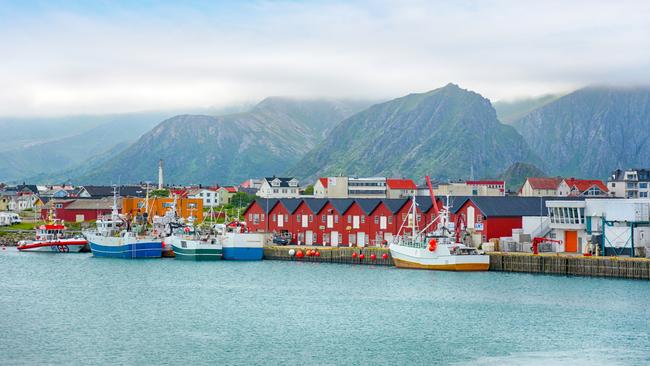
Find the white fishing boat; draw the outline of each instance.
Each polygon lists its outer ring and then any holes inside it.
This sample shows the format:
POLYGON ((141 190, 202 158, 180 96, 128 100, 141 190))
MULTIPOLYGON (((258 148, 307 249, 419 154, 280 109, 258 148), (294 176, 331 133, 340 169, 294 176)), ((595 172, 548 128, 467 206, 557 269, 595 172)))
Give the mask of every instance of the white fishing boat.
POLYGON ((233 221, 226 225, 222 224, 215 225, 215 229, 219 232, 219 236, 223 247, 223 259, 228 260, 236 260, 253 261, 263 259, 264 234, 249 232, 245 222, 233 221))
POLYGON ((488 271, 490 262, 489 256, 480 254, 477 249, 455 241, 452 232, 448 229, 449 217, 449 206, 443 206, 442 210, 438 210, 429 177, 427 178, 435 216, 434 220, 421 230, 417 229, 417 218, 415 195, 412 199, 409 219, 403 223, 397 235, 389 246, 390 252, 396 267, 401 268, 458 271, 488 271), (426 232, 431 227, 435 228, 430 232, 426 232))
POLYGON ((119 214, 117 207, 117 194, 114 189, 114 195, 112 213, 97 220, 95 230, 86 231, 83 233, 89 244, 92 252, 94 256, 99 257, 130 258, 160 258, 162 254, 162 242, 160 238, 150 235, 140 234, 146 227, 131 227, 131 222, 119 214))
POLYGON ((62 220, 56 218, 53 210, 50 210, 48 221, 45 224, 35 227, 35 236, 34 240, 25 240, 18 242, 18 250, 24 252, 72 253, 81 251, 87 244, 87 240, 80 236, 71 236, 66 234, 66 228, 62 220))
POLYGON ((174 252, 175 258, 185 260, 194 260, 198 261, 207 260, 221 260, 223 252, 222 240, 223 238, 210 231, 198 230, 193 225, 188 225, 183 227, 175 228, 170 236, 163 239, 163 244, 171 246, 174 252))

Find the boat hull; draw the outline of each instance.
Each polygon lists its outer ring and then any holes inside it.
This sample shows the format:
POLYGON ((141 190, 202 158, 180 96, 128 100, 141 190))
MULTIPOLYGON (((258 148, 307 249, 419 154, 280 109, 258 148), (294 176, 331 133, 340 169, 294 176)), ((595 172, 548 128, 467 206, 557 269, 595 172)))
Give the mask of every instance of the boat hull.
POLYGON ((262 234, 252 233, 225 233, 222 240, 223 246, 223 259, 228 260, 251 261, 255 261, 262 260, 264 252, 263 251, 264 236, 262 234))
POLYGON ((394 264, 399 268, 418 269, 452 271, 489 271, 490 257, 486 255, 451 255, 447 249, 439 247, 435 252, 431 252, 425 249, 401 246, 391 246, 390 249, 394 264))
POLYGON ((205 261, 210 261, 221 260, 223 256, 222 246, 219 244, 213 244, 198 240, 182 239, 174 237, 170 237, 165 240, 165 245, 170 245, 173 250, 176 259, 184 260, 205 261))
POLYGON ((16 248, 22 252, 36 252, 59 253, 76 253, 81 251, 88 243, 85 239, 72 239, 68 240, 40 241, 28 242, 20 245, 16 248))
POLYGON ((159 258, 162 256, 162 241, 151 238, 139 239, 115 237, 91 236, 87 236, 88 242, 93 255, 97 257, 122 258, 126 259, 159 258))

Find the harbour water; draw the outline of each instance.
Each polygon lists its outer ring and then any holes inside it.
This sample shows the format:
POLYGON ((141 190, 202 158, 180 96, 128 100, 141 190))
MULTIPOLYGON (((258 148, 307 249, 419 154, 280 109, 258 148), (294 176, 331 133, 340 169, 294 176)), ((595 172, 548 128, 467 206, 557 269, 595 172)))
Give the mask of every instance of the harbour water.
POLYGON ((540 365, 569 364, 573 365, 650 364, 650 282, 644 281, 489 272, 462 273, 404 270, 389 267, 272 261, 250 262, 189 262, 170 259, 130 260, 95 258, 88 254, 53 255, 16 252, 13 248, 0 252, 0 364, 285 364, 423 364, 540 365))

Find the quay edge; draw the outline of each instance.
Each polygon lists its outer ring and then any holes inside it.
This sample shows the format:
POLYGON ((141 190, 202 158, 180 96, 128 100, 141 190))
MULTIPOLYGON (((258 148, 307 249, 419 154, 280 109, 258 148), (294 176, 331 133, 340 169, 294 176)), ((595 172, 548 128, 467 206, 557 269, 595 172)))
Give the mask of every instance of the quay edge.
MULTIPOLYGON (((489 271, 584 276, 650 280, 650 259, 640 258, 606 257, 594 257, 557 254, 542 254, 489 252, 490 260, 489 271)), ((269 260, 353 264, 371 265, 394 266, 393 260, 388 249, 379 247, 342 247, 300 246, 292 245, 288 246, 264 246, 264 259, 269 260), (318 250, 321 256, 314 256, 298 258, 289 254, 290 249, 297 251, 318 250), (370 259, 371 254, 377 255, 375 260, 370 259), (366 256, 363 260, 358 257, 362 253, 366 256), (385 260, 381 255, 385 253, 389 256, 385 260), (352 253, 357 253, 356 259, 352 257, 352 253)))

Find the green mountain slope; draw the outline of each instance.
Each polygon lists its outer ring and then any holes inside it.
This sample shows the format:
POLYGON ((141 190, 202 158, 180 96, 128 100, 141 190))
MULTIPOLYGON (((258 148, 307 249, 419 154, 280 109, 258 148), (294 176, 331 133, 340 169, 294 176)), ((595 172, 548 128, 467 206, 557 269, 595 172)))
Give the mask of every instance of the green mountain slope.
POLYGON ((528 177, 546 177, 547 175, 539 168, 532 164, 524 163, 520 162, 516 162, 506 169, 498 178, 506 182, 506 187, 508 190, 515 191, 521 187, 528 177))
POLYGON ((157 181, 157 167, 159 159, 163 159, 165 166, 165 181, 171 183, 219 183, 224 184, 237 183, 248 178, 280 173, 293 164, 318 143, 331 126, 366 106, 366 104, 319 100, 298 100, 274 97, 265 99, 248 112, 215 117, 204 115, 180 115, 162 122, 114 158, 97 165, 76 177, 75 182, 85 183, 157 181))
POLYGON ((510 124, 530 113, 534 110, 543 106, 561 97, 561 95, 549 95, 551 94, 533 98, 528 98, 509 101, 502 101, 494 102, 493 105, 496 111, 498 119, 503 123, 510 124))
POLYGON ((539 155, 549 168, 548 173, 555 175, 605 178, 613 170, 620 167, 647 166, 650 153, 650 88, 631 88, 587 87, 569 94, 530 113, 513 124, 523 136, 533 151, 539 155))
POLYGON ((537 161, 515 129, 499 122, 489 101, 476 93, 462 89, 451 83, 445 87, 421 94, 412 94, 373 106, 352 116, 335 127, 326 139, 288 172, 306 178, 311 178, 322 175, 336 175, 341 174, 367 176, 374 175, 419 177, 429 174, 438 179, 469 177, 472 170, 476 176, 488 176, 503 170, 516 161, 537 161))

